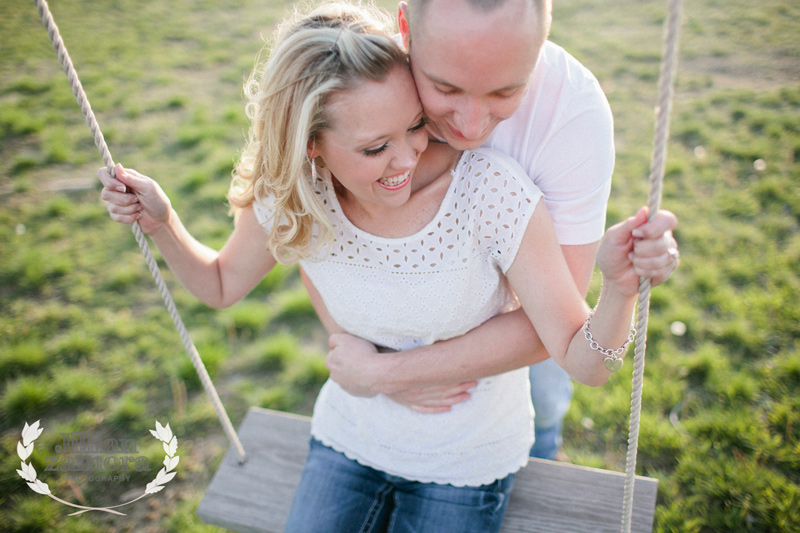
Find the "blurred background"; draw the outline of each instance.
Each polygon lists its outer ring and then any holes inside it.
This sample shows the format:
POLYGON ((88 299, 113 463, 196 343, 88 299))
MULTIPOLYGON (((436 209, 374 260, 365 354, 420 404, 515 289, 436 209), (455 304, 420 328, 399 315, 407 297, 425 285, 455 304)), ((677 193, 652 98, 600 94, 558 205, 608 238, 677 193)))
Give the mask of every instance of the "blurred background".
MULTIPOLYGON (((102 163, 32 1, 4 0, 0 26, 0 531, 220 531, 199 523, 193 513, 228 444, 129 229, 109 220, 94 175, 102 163), (148 435, 157 420, 170 425, 178 439, 179 473, 162 492, 124 508, 125 518, 98 512, 66 517, 72 510, 30 490, 19 475, 16 448, 24 424, 39 421, 44 430, 31 460, 41 479, 62 499, 89 506, 117 505, 139 495, 156 472, 133 472, 126 483, 79 482, 45 468, 45 459, 68 431, 134 440, 155 469, 165 456, 160 442, 148 435)), ((698 0, 686 3, 663 203, 680 217, 681 267, 669 282, 653 292, 637 472, 660 479, 655 531, 800 531, 800 171, 800 4, 792 0, 698 0)), ((245 0, 181 2, 54 0, 50 6, 115 160, 157 179, 190 231, 202 241, 219 249, 233 228, 224 199, 231 171, 248 132, 241 87, 275 24, 292 8, 292 3, 245 0)), ((235 426, 251 404, 309 415, 316 393, 326 378, 326 339, 294 267, 278 267, 240 304, 219 312, 196 302, 164 268, 162 272, 235 426)), ((645 0, 555 0, 552 37, 599 77, 615 116, 617 162, 607 224, 611 225, 646 202, 665 2, 645 0)), ((630 362, 603 389, 578 386, 565 426, 565 451, 574 463, 617 470, 624 467, 631 385, 630 362)), ((588 296, 592 304, 600 291, 597 277, 588 296)), ((380 3, 394 13, 394 2, 380 3)))

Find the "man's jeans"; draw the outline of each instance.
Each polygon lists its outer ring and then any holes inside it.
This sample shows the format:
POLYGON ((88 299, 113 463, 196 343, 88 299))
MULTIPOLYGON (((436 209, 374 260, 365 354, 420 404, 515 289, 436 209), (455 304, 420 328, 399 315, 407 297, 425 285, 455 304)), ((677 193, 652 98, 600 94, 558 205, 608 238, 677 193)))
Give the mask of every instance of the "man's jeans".
POLYGON ((563 419, 569 409, 573 388, 572 381, 568 374, 551 359, 530 366, 531 396, 535 413, 534 425, 535 433, 535 441, 530 453, 531 456, 551 460, 555 458, 562 445, 562 431, 563 419))

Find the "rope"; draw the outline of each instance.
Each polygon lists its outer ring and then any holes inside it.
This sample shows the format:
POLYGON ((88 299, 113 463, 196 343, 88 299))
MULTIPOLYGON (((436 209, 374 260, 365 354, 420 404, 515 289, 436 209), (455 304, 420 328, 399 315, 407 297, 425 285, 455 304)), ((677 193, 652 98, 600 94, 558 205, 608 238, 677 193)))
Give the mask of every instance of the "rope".
MULTIPOLYGON (((212 403, 229 441, 237 449, 240 464, 246 460, 245 452, 203 363, 176 308, 172 297, 162 276, 145 237, 138 223, 136 221, 132 226, 133 233, 145 259, 152 276, 158 288, 204 388, 212 403)), ((101 156, 109 172, 114 176, 114 162, 86 95, 81 84, 48 6, 45 0, 35 0, 40 16, 66 74, 81 110, 93 136, 101 156)))
MULTIPOLYGON (((658 88, 658 104, 656 108, 656 122, 650 171, 649 216, 654 217, 660 206, 669 132, 669 120, 671 111, 678 52, 682 5, 681 0, 670 0, 668 18, 665 23, 664 48, 658 88)), ((650 298, 650 278, 641 278, 640 283, 636 327, 638 333, 635 348, 631 406, 622 519, 622 533, 629 533, 631 526, 635 472, 642 398, 642 392, 650 298)))

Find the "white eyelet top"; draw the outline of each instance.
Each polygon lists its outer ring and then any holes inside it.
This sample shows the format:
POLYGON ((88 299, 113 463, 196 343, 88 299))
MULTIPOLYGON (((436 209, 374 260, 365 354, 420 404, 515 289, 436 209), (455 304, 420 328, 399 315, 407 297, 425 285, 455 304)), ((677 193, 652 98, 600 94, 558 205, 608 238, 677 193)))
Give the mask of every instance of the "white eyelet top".
MULTIPOLYGON (((335 231, 334 245, 312 261, 301 262, 335 321, 348 332, 382 346, 402 351, 464 334, 494 316, 518 304, 503 275, 512 264, 528 222, 542 194, 514 159, 487 147, 465 152, 453 171, 451 184, 435 217, 423 229, 408 237, 384 238, 359 230, 344 215, 329 180, 318 180, 315 190, 329 207, 335 231)), ((315 404, 311 433, 324 443, 363 464, 411 480, 466 486, 484 485, 518 470, 526 463, 533 440, 532 416, 527 367, 479 381, 468 401, 455 405, 450 412, 424 416, 381 395, 371 398, 353 397, 329 379, 323 387, 315 404)), ((271 208, 258 202, 253 205, 259 222, 268 229, 272 223, 271 208)))

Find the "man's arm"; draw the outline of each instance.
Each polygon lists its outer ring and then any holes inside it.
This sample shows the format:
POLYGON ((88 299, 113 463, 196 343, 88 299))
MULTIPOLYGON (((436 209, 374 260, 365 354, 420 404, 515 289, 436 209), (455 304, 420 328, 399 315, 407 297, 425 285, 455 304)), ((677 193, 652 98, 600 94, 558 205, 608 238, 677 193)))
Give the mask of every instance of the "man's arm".
MULTIPOLYGON (((374 382, 373 388, 379 393, 389 394, 407 389, 469 381, 506 372, 542 361, 550 357, 522 308, 493 318, 459 337, 406 351, 390 354, 385 363, 378 365, 378 372, 367 383, 374 382)), ((561 246, 569 267, 580 293, 585 297, 590 283, 599 242, 586 245, 561 246)))
MULTIPOLYGON (((451 390, 454 385, 505 372, 539 362, 549 357, 533 327, 524 312, 520 309, 493 318, 462 336, 406 351, 387 353, 375 358, 375 348, 365 341, 346 335, 332 337, 327 363, 332 379, 354 395, 371 396, 380 393, 390 395, 411 389, 446 386, 441 390, 451 390)), ((588 291, 599 243, 561 247, 580 293, 585 296, 588 291)), ((319 295, 307 277, 302 276, 314 306, 329 333, 343 332, 329 315, 319 295)))

